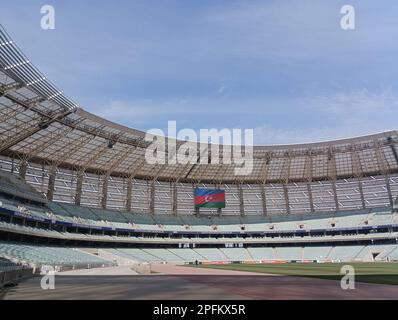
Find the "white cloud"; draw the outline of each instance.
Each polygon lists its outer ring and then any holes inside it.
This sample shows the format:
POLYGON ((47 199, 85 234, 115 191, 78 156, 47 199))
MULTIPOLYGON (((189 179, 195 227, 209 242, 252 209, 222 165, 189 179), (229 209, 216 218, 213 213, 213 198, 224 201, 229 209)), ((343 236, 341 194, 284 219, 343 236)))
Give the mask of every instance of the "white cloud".
POLYGON ((300 102, 307 111, 313 111, 312 125, 308 126, 308 121, 304 128, 298 123, 290 127, 275 127, 271 125, 260 126, 255 128, 255 144, 282 144, 315 142, 354 137, 397 129, 397 124, 398 96, 391 90, 383 90, 377 93, 365 89, 346 93, 340 93, 328 95, 316 95, 304 98, 300 102))
POLYGON ((225 85, 221 85, 219 89, 218 88, 218 93, 221 94, 222 94, 226 91, 227 87, 225 85))
POLYGON ((338 93, 331 95, 318 95, 304 99, 303 103, 314 109, 314 111, 319 111, 333 115, 341 116, 343 121, 354 117, 358 117, 362 118, 368 116, 380 115, 380 113, 386 114, 398 110, 398 96, 394 93, 392 89, 385 89, 378 92, 371 92, 365 88, 360 90, 356 90, 348 93, 338 93))
MULTIPOLYGON (((144 120, 149 122, 156 118, 167 118, 168 120, 193 116, 221 116, 232 115, 237 116, 250 114, 254 115, 259 113, 257 104, 259 104, 258 100, 236 101, 232 101, 226 104, 224 100, 215 98, 198 98, 194 99, 186 98, 157 99, 125 100, 113 100, 106 104, 95 108, 91 108, 90 111, 98 115, 113 121, 131 121, 133 124, 135 120, 144 120), (244 107, 252 104, 253 108, 246 108, 244 107)), ((218 90, 224 93, 229 89, 223 86, 218 90)), ((260 102, 263 106, 262 100, 260 102)))

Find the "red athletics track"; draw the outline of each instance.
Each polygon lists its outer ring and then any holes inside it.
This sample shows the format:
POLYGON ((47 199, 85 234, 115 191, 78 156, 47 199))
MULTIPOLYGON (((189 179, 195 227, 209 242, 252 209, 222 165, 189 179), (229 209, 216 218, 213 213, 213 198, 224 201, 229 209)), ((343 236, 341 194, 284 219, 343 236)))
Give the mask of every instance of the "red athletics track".
POLYGON ((147 276, 135 275, 113 271, 108 269, 98 269, 94 272, 84 270, 71 273, 58 274, 55 279, 56 290, 42 290, 40 286, 40 277, 33 278, 23 282, 13 288, 3 291, 2 298, 11 300, 22 299, 36 299, 51 300, 56 299, 89 300, 95 299, 104 300, 112 299, 153 300, 206 300, 291 299, 398 299, 398 286, 356 283, 356 289, 351 291, 341 290, 339 281, 298 277, 266 275, 235 271, 204 269, 191 267, 167 265, 153 265, 152 269, 156 274, 147 276))

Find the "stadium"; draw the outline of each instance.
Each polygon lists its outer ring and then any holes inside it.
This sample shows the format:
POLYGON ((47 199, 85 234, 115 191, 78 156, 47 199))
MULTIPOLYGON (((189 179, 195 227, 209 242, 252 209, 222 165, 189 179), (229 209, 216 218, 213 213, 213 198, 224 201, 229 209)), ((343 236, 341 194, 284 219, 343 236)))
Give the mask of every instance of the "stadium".
MULTIPOLYGON (((228 298, 292 298, 287 293, 265 294, 256 285, 276 287, 284 285, 304 288, 317 280, 324 291, 301 292, 303 298, 323 297, 328 298, 355 297, 340 290, 340 282, 321 279, 339 276, 340 270, 318 275, 309 273, 310 278, 294 277, 296 268, 314 268, 339 267, 347 263, 371 270, 365 275, 372 277, 377 270, 393 278, 392 282, 370 280, 358 285, 358 297, 396 298, 398 291, 394 286, 384 285, 396 282, 398 254, 398 130, 341 140, 294 145, 255 146, 253 150, 253 169, 249 174, 236 176, 234 164, 212 163, 150 165, 145 160, 146 147, 145 132, 122 126, 85 111, 53 85, 30 61, 2 26, 0 35, 0 284, 6 287, 21 280, 20 285, 5 294, 5 298, 48 298, 38 285, 41 268, 51 266, 59 274, 61 286, 74 278, 62 275, 87 275, 87 284, 92 290, 83 294, 88 298, 99 283, 106 282, 108 286, 115 288, 131 281, 140 288, 140 292, 129 291, 117 298, 180 298, 184 293, 179 284, 188 283, 193 288, 188 298, 219 298, 235 284, 245 287, 252 271, 258 276, 265 271, 268 275, 252 282, 247 290, 254 289, 245 296, 230 294, 228 298), (225 198, 223 208, 195 207, 195 192, 199 190, 220 190, 225 198), (88 276, 128 269, 133 279, 114 280, 88 276), (283 273, 288 277, 270 276, 283 273), (158 297, 152 292, 164 292, 158 297)), ((75 293, 64 289, 58 298, 71 298, 75 293)), ((220 146, 220 160, 225 156, 222 151, 227 148, 220 146)))

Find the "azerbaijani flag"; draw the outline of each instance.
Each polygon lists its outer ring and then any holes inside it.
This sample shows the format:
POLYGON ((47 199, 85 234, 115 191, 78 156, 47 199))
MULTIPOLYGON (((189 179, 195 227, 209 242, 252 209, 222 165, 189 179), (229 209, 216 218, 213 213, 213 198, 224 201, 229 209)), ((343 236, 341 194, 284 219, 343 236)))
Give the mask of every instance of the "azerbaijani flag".
POLYGON ((194 191, 194 196, 195 208, 202 208, 200 207, 209 208, 225 208, 225 192, 224 190, 216 189, 210 189, 196 188, 194 191))

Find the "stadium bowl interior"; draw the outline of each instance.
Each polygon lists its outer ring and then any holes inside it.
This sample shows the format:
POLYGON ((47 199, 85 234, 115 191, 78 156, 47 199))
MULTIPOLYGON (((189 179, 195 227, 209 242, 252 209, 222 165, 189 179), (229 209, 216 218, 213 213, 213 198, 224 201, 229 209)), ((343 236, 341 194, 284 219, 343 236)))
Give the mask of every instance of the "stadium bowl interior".
POLYGON ((255 146, 253 150, 253 170, 245 175, 235 176, 235 164, 148 164, 145 160, 146 147, 145 133, 116 124, 85 111, 50 83, 32 64, 16 45, 2 26, 0 36, 0 271, 12 273, 16 277, 21 277, 28 271, 48 264, 62 270, 132 264, 138 270, 148 263, 235 263, 316 262, 349 262, 398 261, 398 214, 394 209, 394 202, 398 195, 398 130, 343 140, 299 145, 255 146), (206 208, 194 209, 194 188, 224 189, 226 206, 221 210, 206 208))

